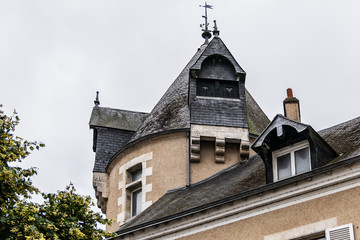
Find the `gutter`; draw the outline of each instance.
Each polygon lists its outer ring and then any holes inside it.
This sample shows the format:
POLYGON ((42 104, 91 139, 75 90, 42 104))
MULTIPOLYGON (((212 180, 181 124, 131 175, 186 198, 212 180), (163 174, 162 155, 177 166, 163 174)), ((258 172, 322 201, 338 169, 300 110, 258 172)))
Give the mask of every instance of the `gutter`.
POLYGON ((190 166, 190 133, 188 130, 187 135, 187 180, 186 187, 190 187, 191 183, 190 166))

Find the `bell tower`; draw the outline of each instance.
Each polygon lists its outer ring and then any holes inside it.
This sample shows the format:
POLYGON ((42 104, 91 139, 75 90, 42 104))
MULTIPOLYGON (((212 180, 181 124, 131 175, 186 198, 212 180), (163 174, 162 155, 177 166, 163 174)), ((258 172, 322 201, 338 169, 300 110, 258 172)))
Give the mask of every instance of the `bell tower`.
POLYGON ((248 158, 249 156, 249 134, 246 104, 245 83, 246 74, 234 58, 219 36, 219 31, 215 23, 214 32, 214 37, 209 43, 205 37, 205 43, 206 47, 202 54, 190 69, 189 88, 189 97, 190 119, 191 128, 190 135, 191 140, 190 144, 191 178, 191 182, 195 182, 217 172, 227 166, 248 158), (203 163, 205 158, 208 163, 203 163))

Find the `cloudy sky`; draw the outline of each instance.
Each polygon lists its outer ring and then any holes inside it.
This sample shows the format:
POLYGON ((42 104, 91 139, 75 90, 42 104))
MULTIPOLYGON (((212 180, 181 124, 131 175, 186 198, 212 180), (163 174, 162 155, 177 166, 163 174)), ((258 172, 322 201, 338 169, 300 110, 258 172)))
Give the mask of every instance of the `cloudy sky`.
MULTIPOLYGON (((42 191, 51 192, 62 189, 71 181, 82 194, 94 196, 92 185, 92 170, 94 159, 92 148, 92 133, 89 129, 88 124, 96 91, 100 91, 101 106, 131 110, 149 112, 203 42, 200 26, 203 10, 198 6, 204 2, 196 0, 136 0, 60 0, 0 0, 0 102, 9 116, 15 108, 22 121, 16 133, 29 140, 40 140, 47 146, 34 154, 25 163, 39 168, 35 183, 42 191)), ((216 19, 220 30, 220 36, 239 63, 247 73, 246 86, 270 119, 282 111, 282 102, 286 94, 286 88, 291 87, 301 103, 302 121, 319 130, 356 117, 360 115, 360 76, 360 1, 354 0, 337 1, 333 0, 244 0, 240 1, 220 0, 211 0, 207 3, 214 5, 214 10, 209 11, 210 20, 216 19)))

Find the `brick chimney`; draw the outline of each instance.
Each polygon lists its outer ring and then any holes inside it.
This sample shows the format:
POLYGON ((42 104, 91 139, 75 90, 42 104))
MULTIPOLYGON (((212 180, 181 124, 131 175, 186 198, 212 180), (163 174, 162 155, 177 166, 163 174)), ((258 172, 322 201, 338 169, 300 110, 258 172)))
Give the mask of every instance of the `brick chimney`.
POLYGON ((297 122, 301 122, 300 112, 300 108, 299 101, 297 98, 293 97, 293 93, 291 88, 288 88, 287 91, 287 97, 283 102, 284 109, 284 113, 285 117, 289 118, 289 119, 297 121, 297 122))

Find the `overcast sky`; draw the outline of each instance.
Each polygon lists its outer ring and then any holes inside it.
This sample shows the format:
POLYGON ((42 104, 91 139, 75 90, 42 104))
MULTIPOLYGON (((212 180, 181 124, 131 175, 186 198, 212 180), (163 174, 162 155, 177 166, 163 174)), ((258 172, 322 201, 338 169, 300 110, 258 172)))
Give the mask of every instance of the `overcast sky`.
MULTIPOLYGON (((204 2, 193 0, 139 0, 135 1, 115 0, 58 0, 0 0, 0 102, 9 116, 15 108, 22 122, 15 132, 26 139, 43 141, 47 146, 34 154, 25 161, 27 165, 39 167, 35 183, 42 191, 51 192, 62 189, 71 181, 82 194, 94 196, 92 185, 92 170, 95 155, 92 151, 92 133, 89 129, 88 123, 92 109, 96 91, 100 91, 101 106, 131 110, 149 112, 202 44, 200 25, 203 21, 203 9, 198 6, 204 2)), ((360 0, 244 0, 240 1, 220 0, 209 0, 208 4, 214 5, 214 9, 209 11, 210 20, 216 19, 220 30, 220 36, 243 69, 247 72, 246 85, 248 89, 270 119, 283 111, 282 102, 286 95, 286 88, 293 87, 294 95, 300 100, 302 121, 319 130, 356 117, 360 115, 359 73, 360 65, 360 0)))

